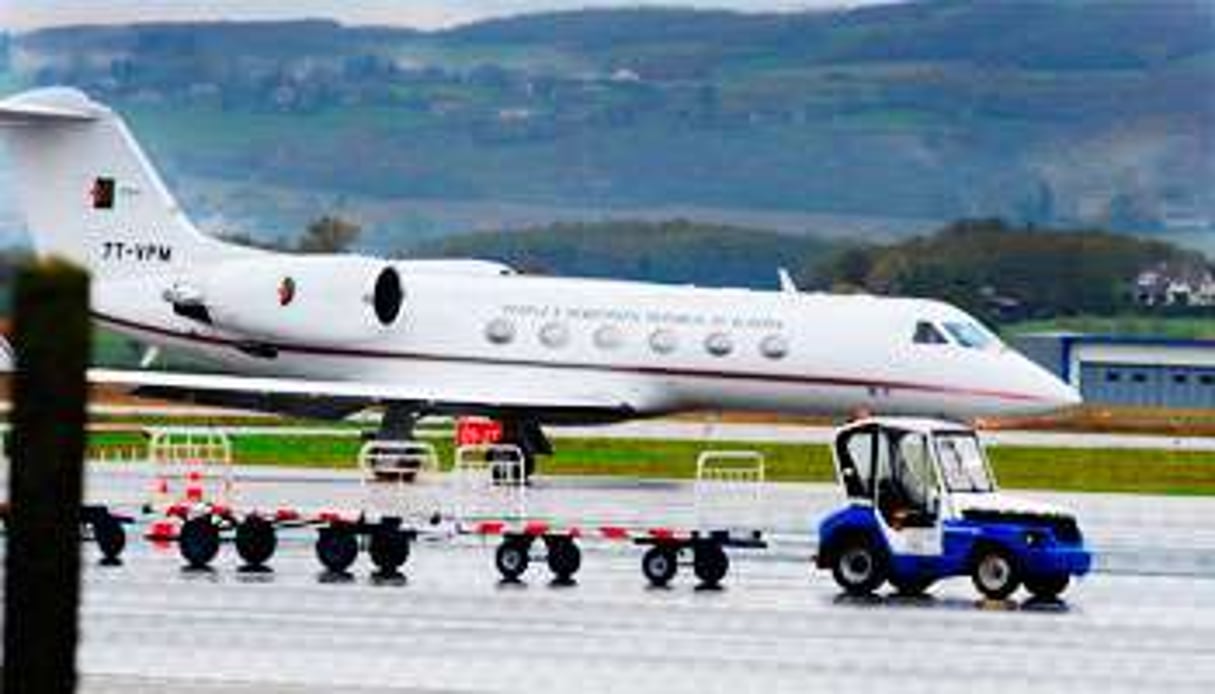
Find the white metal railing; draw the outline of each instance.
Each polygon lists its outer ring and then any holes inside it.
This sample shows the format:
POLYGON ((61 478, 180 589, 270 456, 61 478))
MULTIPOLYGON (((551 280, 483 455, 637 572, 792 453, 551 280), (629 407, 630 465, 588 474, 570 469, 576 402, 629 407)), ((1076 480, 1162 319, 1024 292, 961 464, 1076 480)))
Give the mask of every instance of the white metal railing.
POLYGON ((157 505, 172 502, 231 504, 234 489, 233 480, 233 452, 230 438, 224 432, 203 428, 149 428, 148 458, 153 470, 152 504, 157 505))
POLYGON ((749 450, 711 450, 701 452, 697 457, 695 488, 695 509, 698 526, 703 529, 724 529, 754 527, 764 514, 764 492, 766 477, 766 460, 761 452, 749 450))
POLYGON ((758 451, 744 450, 711 450, 701 452, 697 458, 696 483, 712 482, 765 483, 765 456, 758 451))
POLYGON ((477 444, 456 447, 452 468, 448 475, 448 495, 452 516, 459 523, 479 518, 510 519, 523 518, 526 514, 526 458, 519 446, 511 444, 477 444))
POLYGON ((377 479, 394 478, 400 481, 411 481, 423 473, 434 473, 439 471, 439 457, 434 445, 428 442, 410 441, 370 440, 363 444, 358 455, 358 464, 366 479, 377 479))

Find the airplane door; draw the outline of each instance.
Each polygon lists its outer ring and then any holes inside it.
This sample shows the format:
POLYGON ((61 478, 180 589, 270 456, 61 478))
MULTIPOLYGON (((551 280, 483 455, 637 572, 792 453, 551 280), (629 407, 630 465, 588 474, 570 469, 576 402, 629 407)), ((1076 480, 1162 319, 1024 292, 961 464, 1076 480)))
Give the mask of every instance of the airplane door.
POLYGON ((928 437, 920 433, 880 429, 875 454, 875 506, 884 537, 894 553, 904 555, 927 556, 940 556, 943 552, 943 541, 941 517, 941 495, 928 437))

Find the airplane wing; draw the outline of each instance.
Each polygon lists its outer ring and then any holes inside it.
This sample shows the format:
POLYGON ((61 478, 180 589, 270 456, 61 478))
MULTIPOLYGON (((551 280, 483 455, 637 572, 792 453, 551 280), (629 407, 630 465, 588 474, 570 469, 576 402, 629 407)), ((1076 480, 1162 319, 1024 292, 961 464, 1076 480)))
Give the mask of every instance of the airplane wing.
POLYGON ((340 418, 374 404, 391 403, 413 404, 428 411, 491 415, 518 412, 549 416, 554 419, 613 419, 629 415, 632 409, 628 404, 592 394, 575 398, 554 397, 539 391, 533 394, 504 394, 476 387, 444 387, 442 391, 406 384, 386 384, 273 377, 251 377, 234 375, 102 369, 89 369, 88 379, 91 384, 131 387, 137 395, 195 402, 202 404, 228 406, 329 418, 340 418))

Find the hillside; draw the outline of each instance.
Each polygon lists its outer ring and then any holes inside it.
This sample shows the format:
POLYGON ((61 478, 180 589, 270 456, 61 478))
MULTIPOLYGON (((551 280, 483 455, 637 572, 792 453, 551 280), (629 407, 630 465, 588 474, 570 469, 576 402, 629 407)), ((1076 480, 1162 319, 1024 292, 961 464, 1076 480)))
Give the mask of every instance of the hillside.
POLYGON ((686 221, 651 223, 634 221, 593 224, 566 224, 508 232, 488 232, 460 235, 418 245, 409 255, 413 257, 476 257, 502 261, 519 270, 536 273, 694 284, 705 286, 734 286, 772 289, 778 285, 777 268, 787 268, 802 285, 811 286, 818 282, 817 268, 834 252, 834 245, 815 239, 755 230, 693 224, 686 221))
POLYGON ((0 43, 0 87, 56 83, 80 84, 129 115, 173 181, 190 180, 184 203, 202 217, 233 208, 215 226, 278 236, 298 223, 298 212, 283 212, 282 191, 361 217, 382 249, 457 231, 519 225, 495 216, 505 204, 527 207, 530 225, 585 216, 634 218, 657 206, 693 210, 695 219, 757 227, 779 214, 783 231, 885 237, 926 230, 958 217, 999 216, 1020 223, 1107 227, 1146 233, 1203 231, 1215 220, 1215 31, 1215 7, 1205 0, 927 0, 864 10, 764 15, 680 10, 602 10, 523 16, 434 33, 340 26, 329 22, 79 27, 37 32, 0 43), (419 201, 384 214, 380 201, 419 201), (447 215, 456 206, 475 213, 447 215))

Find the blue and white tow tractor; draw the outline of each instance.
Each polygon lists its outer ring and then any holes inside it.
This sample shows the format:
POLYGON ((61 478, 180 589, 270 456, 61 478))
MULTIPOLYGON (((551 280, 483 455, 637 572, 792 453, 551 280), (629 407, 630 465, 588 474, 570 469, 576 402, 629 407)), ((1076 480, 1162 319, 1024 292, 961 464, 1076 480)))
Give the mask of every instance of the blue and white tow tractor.
POLYGON ((849 503, 820 522, 817 567, 831 571, 837 583, 850 595, 867 595, 888 582, 899 594, 919 594, 941 578, 969 575, 978 591, 988 599, 1004 600, 1023 585, 1035 599, 1056 599, 1067 587, 1072 577, 1085 575, 1093 562, 1074 517, 1066 511, 999 493, 992 471, 976 433, 965 425, 939 420, 886 417, 863 419, 838 430, 833 447, 838 482, 849 503))

